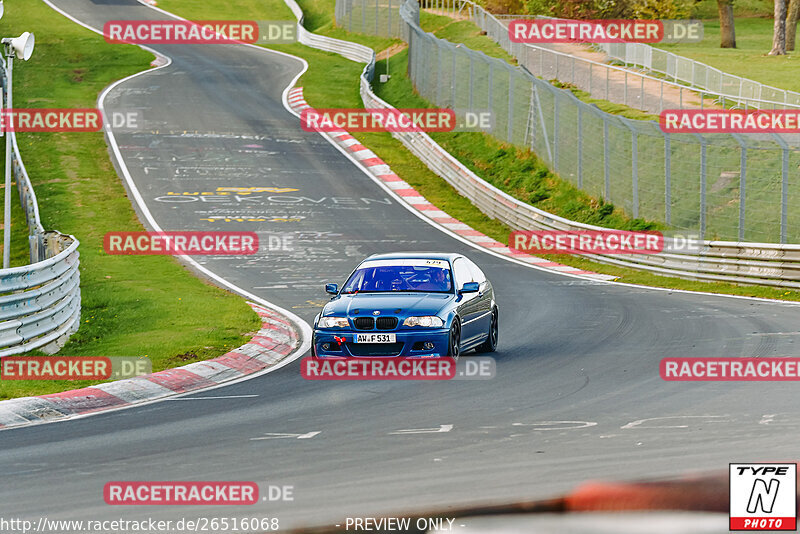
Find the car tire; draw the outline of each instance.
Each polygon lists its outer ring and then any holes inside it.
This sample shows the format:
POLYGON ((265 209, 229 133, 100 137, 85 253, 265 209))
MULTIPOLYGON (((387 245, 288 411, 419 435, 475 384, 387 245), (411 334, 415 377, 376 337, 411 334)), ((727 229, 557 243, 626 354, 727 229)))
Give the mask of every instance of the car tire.
POLYGON ((491 323, 489 334, 485 342, 480 345, 475 350, 480 353, 488 353, 495 352, 497 346, 499 330, 498 318, 498 312, 497 308, 493 308, 492 312, 491 323))
POLYGON ((315 339, 315 334, 312 334, 311 345, 310 350, 312 359, 318 359, 315 346, 316 346, 315 339))
POLYGON ((461 337, 461 326, 460 321, 457 317, 455 317, 451 326, 448 338, 448 351, 447 356, 457 359, 460 355, 461 337))

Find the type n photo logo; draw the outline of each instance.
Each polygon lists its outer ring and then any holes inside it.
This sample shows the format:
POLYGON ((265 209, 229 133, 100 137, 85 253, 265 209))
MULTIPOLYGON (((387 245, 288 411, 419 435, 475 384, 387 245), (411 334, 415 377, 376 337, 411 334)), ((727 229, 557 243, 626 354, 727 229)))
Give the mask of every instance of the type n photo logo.
POLYGON ((797 501, 797 465, 793 463, 758 463, 756 464, 730 464, 729 478, 730 502, 729 529, 733 531, 796 531, 797 501))

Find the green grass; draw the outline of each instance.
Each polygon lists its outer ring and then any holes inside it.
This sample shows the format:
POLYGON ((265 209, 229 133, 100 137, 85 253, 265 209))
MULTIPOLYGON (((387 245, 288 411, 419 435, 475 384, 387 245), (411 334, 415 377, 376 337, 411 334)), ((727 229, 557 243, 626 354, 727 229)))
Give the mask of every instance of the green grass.
MULTIPOLYGON (((662 228, 657 222, 628 219, 624 214, 577 190, 542 167, 534 154, 495 141, 482 133, 435 133, 435 139, 460 160, 486 179, 528 201, 539 191, 550 196, 536 200, 536 206, 575 219, 610 227, 630 229, 662 228)), ((501 242, 507 242, 511 229, 503 223, 485 215, 429 169, 387 133, 357 133, 356 138, 390 165, 392 169, 436 206, 481 232, 501 242)), ((334 55, 294 44, 273 47, 305 58, 309 63, 309 69, 299 82, 310 105, 318 107, 363 107, 358 92, 358 78, 363 66, 334 55)), ((616 276, 619 281, 651 286, 788 300, 800 300, 800 292, 761 287, 684 280, 601 264, 573 256, 558 255, 546 257, 564 264, 616 276)), ((408 52, 404 50, 389 58, 391 78, 386 84, 376 84, 376 93, 398 107, 431 107, 411 90, 411 82, 404 76, 408 52)), ((219 5, 206 3, 201 0, 161 0, 160 6, 188 18, 204 18, 222 17, 224 10, 219 5)), ((257 18, 282 11, 282 1, 233 0, 226 5, 233 11, 257 18)), ((316 0, 314 10, 325 6, 332 13, 334 0, 316 0)), ((359 35, 359 42, 370 44, 372 37, 359 35)), ((351 40, 350 35, 337 28, 337 36, 351 40)), ((300 4, 304 9, 309 0, 303 0, 300 4)), ((383 42, 376 40, 378 51, 383 42)))
POLYGON ((788 52, 786 56, 768 56, 772 43, 773 23, 772 18, 736 17, 735 22, 737 49, 724 49, 719 47, 720 40, 719 23, 718 19, 704 20, 704 39, 698 43, 658 44, 654 46, 673 53, 699 61, 727 73, 757 81, 775 87, 800 92, 800 77, 796 73, 800 67, 800 51, 788 52))
MULTIPOLYGON (((734 0, 734 17, 772 16, 773 10, 773 0, 734 0)), ((718 9, 716 0, 701 0, 695 4, 691 17, 702 19, 714 19, 718 17, 718 9)))
MULTIPOLYGON (((9 267, 15 267, 28 265, 30 261, 28 238, 29 233, 24 211, 19 200, 19 194, 15 179, 12 174, 11 201, 11 229, 10 242, 9 267)), ((0 198, 0 227, 4 217, 4 199, 0 198)), ((0 237, 0 258, 2 258, 4 246, 3 245, 3 237, 0 237)), ((0 150, 0 154, 4 159, 5 149, 5 139, 1 139, 3 150, 0 150)), ((0 190, 4 194, 5 191, 4 178, 0 182, 0 190)))
MULTIPOLYGON (((143 230, 111 162, 102 133, 19 133, 18 138, 21 152, 37 194, 44 228, 74 235, 80 240, 82 307, 81 328, 58 354, 66 356, 149 356, 155 371, 218 355, 246 342, 260 326, 258 318, 241 298, 198 279, 173 258, 161 256, 108 256, 102 251, 102 238, 107 232, 143 230)), ((0 24, 5 34, 16 34, 21 28, 37 34, 36 50, 28 63, 14 62, 14 107, 94 107, 99 92, 113 81, 147 68, 154 57, 135 46, 106 44, 103 38, 69 21, 41 2, 27 2, 25 7, 9 5, 0 24)), ((0 398, 43 394, 86 386, 91 382, 5 381, 0 382, 0 398)), ((27 253, 25 247, 15 243, 14 254, 27 253)))
POLYGON ((513 65, 518 65, 517 59, 506 52, 491 39, 482 32, 479 27, 470 21, 466 20, 457 21, 447 16, 433 14, 422 11, 420 15, 420 25, 426 31, 453 43, 460 43, 475 51, 481 52, 489 56, 501 59, 513 65))

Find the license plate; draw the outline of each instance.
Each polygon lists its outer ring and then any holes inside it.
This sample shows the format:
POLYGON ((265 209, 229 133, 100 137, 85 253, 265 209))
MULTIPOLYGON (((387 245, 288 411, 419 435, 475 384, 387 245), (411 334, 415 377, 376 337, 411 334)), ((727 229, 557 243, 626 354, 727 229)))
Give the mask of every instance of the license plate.
POLYGON ((367 334, 356 334, 355 343, 396 343, 396 334, 369 333, 367 334))

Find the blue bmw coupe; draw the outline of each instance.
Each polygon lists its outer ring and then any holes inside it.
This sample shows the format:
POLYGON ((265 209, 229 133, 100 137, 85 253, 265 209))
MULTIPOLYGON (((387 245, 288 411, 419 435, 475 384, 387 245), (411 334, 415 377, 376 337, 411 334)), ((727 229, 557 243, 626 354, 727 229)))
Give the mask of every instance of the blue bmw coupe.
POLYGON ((326 292, 334 295, 315 318, 311 355, 318 358, 333 357, 428 357, 447 356, 456 357, 473 348, 480 352, 494 352, 498 341, 498 310, 492 286, 484 274, 472 261, 460 254, 428 253, 394 253, 369 256, 355 269, 341 288, 331 283, 325 285, 326 292))

